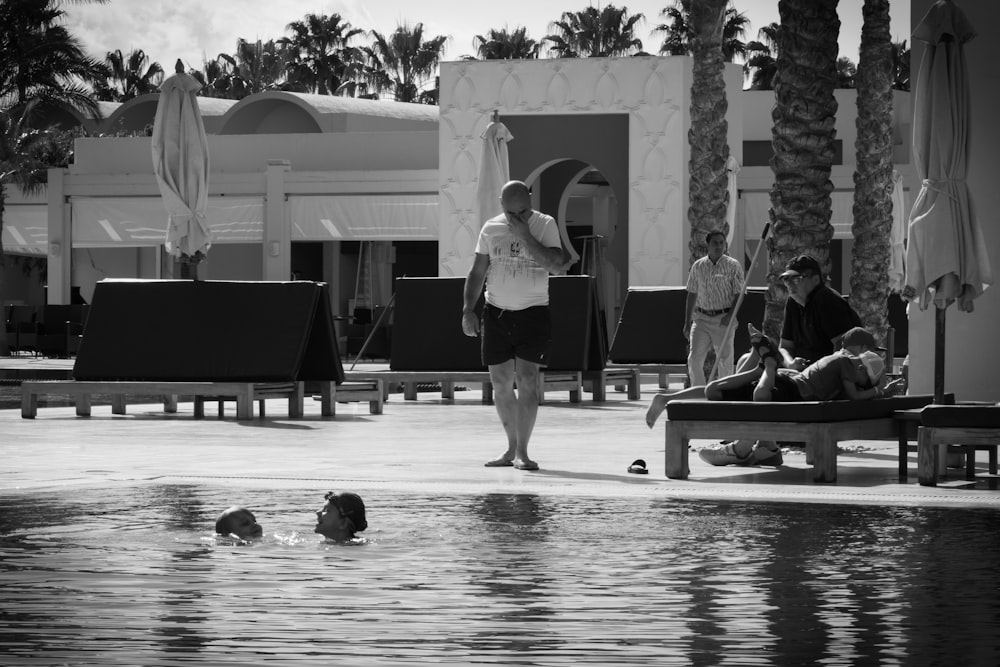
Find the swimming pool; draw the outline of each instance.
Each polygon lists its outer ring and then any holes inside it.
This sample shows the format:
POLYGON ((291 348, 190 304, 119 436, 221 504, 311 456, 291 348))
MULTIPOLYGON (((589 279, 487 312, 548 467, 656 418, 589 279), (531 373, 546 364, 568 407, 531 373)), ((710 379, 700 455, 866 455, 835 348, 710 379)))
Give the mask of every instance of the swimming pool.
POLYGON ((435 496, 352 487, 367 500, 370 527, 363 545, 324 544, 312 530, 324 489, 215 488, 196 484, 142 484, 0 495, 0 660, 4 665, 355 664, 447 663, 556 664, 828 664, 1000 664, 1000 586, 996 565, 1000 542, 995 510, 714 502, 653 498, 501 494, 435 496), (215 514, 233 502, 253 508, 266 538, 246 547, 210 538, 215 514))

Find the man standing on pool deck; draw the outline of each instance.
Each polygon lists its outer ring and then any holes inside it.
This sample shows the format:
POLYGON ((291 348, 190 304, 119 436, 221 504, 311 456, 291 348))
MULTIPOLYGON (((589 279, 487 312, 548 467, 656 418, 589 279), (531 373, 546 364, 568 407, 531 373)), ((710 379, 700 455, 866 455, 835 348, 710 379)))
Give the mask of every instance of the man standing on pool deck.
POLYGON ((494 390, 495 405, 508 441, 507 451, 486 463, 488 467, 511 466, 524 470, 537 470, 539 465, 528 456, 528 445, 538 411, 538 377, 541 367, 546 365, 551 341, 551 323, 549 310, 548 274, 562 271, 566 265, 557 224, 553 218, 532 209, 529 189, 522 181, 510 181, 503 186, 500 197, 503 213, 485 222, 480 232, 475 249, 475 259, 465 281, 462 326, 465 335, 472 337, 482 334, 481 352, 483 363, 488 366, 494 390), (473 310, 485 285, 485 303, 481 324, 473 310))
POLYGON ((744 271, 740 262, 726 254, 726 237, 723 232, 717 230, 707 233, 706 240, 708 254, 693 263, 689 271, 683 334, 689 342, 688 365, 688 375, 692 386, 704 385, 706 381, 704 368, 709 349, 714 348, 717 358, 718 377, 725 377, 732 374, 735 327, 729 327, 731 318, 736 317, 734 309, 743 289, 744 271))

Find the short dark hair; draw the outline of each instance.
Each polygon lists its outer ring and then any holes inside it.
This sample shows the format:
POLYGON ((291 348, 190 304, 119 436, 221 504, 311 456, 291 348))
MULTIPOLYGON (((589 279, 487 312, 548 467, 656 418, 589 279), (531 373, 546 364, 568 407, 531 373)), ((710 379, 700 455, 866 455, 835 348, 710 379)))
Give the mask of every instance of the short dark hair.
POLYGON ((714 236, 719 236, 726 240, 726 234, 720 230, 712 230, 707 233, 705 239, 705 244, 710 244, 714 236))

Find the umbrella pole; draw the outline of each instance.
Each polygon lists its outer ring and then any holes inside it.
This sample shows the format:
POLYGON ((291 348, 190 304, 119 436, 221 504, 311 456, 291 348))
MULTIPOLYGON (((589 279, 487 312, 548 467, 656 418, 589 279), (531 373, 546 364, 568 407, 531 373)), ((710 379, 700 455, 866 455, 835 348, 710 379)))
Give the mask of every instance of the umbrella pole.
POLYGON ((934 364, 934 404, 944 404, 945 349, 946 329, 946 309, 935 307, 935 341, 934 364))
MULTIPOLYGON (((750 264, 745 272, 744 282, 736 303, 732 310, 732 314, 723 339, 724 343, 728 339, 733 329, 737 322, 739 309, 741 305, 750 279, 750 275, 757 260, 760 251, 765 242, 768 235, 771 223, 767 222, 762 230, 761 239, 754 252, 750 264)), ((719 356, 717 353, 708 379, 709 381, 713 380, 718 368, 719 356)))
POLYGON ((376 321, 370 333, 352 363, 349 370, 352 371, 359 360, 367 349, 379 327, 390 311, 392 309, 396 295, 394 292, 389 301, 376 321))

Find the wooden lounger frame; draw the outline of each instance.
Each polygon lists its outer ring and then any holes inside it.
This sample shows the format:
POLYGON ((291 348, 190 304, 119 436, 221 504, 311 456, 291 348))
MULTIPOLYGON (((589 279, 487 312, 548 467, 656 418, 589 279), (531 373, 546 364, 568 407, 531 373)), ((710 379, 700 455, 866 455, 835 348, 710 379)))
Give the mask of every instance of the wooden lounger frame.
MULTIPOLYGON (((606 387, 610 385, 626 385, 629 400, 640 399, 640 374, 637 368, 609 368, 595 371, 572 371, 544 370, 539 377, 539 403, 543 402, 546 391, 569 391, 571 403, 580 403, 584 390, 590 390, 595 402, 603 402, 606 398, 606 387)), ((346 379, 353 381, 381 381, 387 393, 390 384, 402 384, 404 400, 417 400, 420 384, 440 384, 442 399, 454 400, 455 385, 459 383, 477 383, 482 385, 482 404, 493 404, 493 387, 488 371, 400 371, 386 370, 380 371, 345 372, 346 379)))
MULTIPOLYGON (((163 397, 164 412, 176 413, 178 396, 192 396, 194 400, 194 418, 204 418, 204 399, 235 400, 237 405, 237 420, 253 419, 253 401, 261 401, 260 412, 263 417, 263 400, 270 398, 287 398, 289 418, 301 418, 304 414, 304 382, 236 382, 94 381, 54 380, 50 381, 26 381, 22 383, 22 418, 33 419, 37 414, 39 396, 56 394, 75 397, 77 416, 90 417, 92 407, 92 396, 96 394, 111 395, 112 414, 126 414, 126 396, 131 395, 154 395, 163 397)), ((384 401, 384 389, 379 380, 345 383, 338 386, 333 382, 320 382, 321 412, 323 416, 335 416, 336 402, 369 401, 371 414, 381 414, 384 401)))
POLYGON ((752 434, 754 438, 781 441, 805 442, 807 449, 807 462, 812 463, 814 482, 835 482, 837 478, 837 446, 840 441, 857 440, 897 440, 897 426, 891 417, 849 421, 817 422, 739 421, 666 420, 666 439, 665 466, 667 478, 687 479, 689 475, 689 440, 695 438, 737 439, 752 434))

